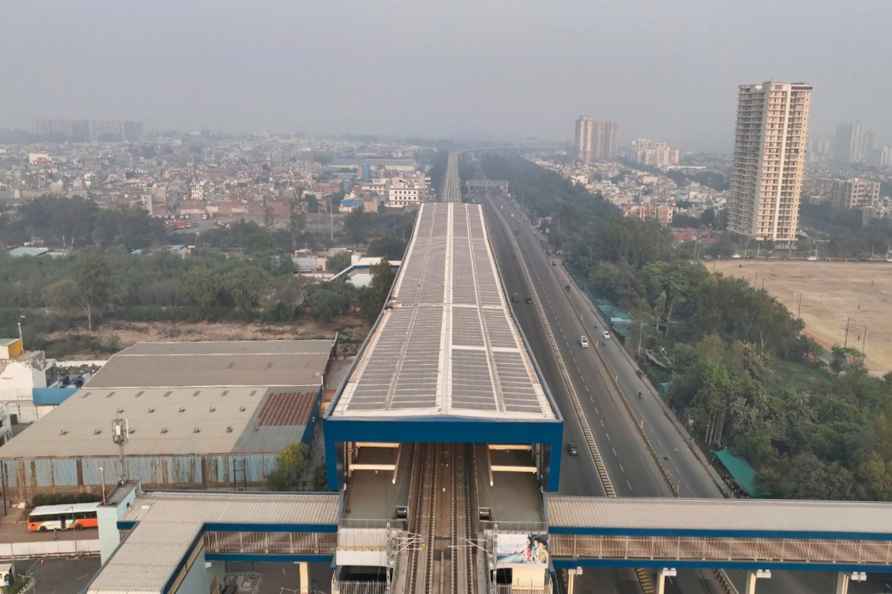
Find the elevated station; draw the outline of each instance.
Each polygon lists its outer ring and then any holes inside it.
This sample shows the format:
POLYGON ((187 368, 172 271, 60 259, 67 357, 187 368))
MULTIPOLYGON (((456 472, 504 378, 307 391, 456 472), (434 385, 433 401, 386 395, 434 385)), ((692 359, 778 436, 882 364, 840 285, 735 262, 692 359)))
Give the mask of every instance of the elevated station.
POLYGON ((343 475, 350 475, 357 460, 357 445, 372 443, 397 449, 407 443, 470 443, 532 446, 537 468, 546 477, 546 489, 557 490, 563 423, 557 408, 548 395, 512 317, 488 240, 482 210, 480 206, 457 203, 424 203, 402 266, 387 304, 369 336, 348 379, 324 423, 328 474, 331 488, 340 488, 343 475))
POLYGON ((511 312, 490 245, 481 206, 450 202, 423 204, 402 265, 387 303, 323 423, 329 487, 343 490, 345 501, 338 534, 337 587, 346 590, 368 587, 370 580, 399 592, 466 592, 497 579, 508 581, 525 580, 544 591, 548 567, 543 554, 533 569, 511 566, 483 553, 482 540, 489 539, 490 550, 509 541, 528 552, 545 533, 541 491, 558 489, 563 424, 511 312))

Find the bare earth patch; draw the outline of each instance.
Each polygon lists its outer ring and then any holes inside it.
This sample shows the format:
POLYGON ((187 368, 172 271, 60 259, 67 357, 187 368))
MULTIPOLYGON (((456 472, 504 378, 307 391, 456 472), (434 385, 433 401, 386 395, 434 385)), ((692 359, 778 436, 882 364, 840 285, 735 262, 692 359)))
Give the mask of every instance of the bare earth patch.
MULTIPOLYGON (((78 334, 93 336, 106 343, 116 337, 122 349, 139 342, 152 341, 209 341, 331 338, 339 331, 342 344, 347 351, 354 350, 364 338, 368 330, 368 325, 361 317, 344 317, 336 323, 326 324, 310 320, 287 324, 272 324, 225 322, 105 322, 93 332, 77 331, 78 334)), ((109 357, 108 353, 81 352, 68 354, 66 358, 75 359, 79 358, 104 359, 109 357)), ((50 341, 63 339, 65 332, 56 332, 47 336, 50 341)))
POLYGON ((796 316, 801 298, 801 317, 806 325, 806 333, 827 349, 845 343, 848 322, 848 345, 866 352, 866 366, 872 373, 883 374, 892 370, 892 263, 864 263, 730 260, 708 263, 708 269, 727 275, 744 279, 757 288, 764 288, 781 302, 796 316))

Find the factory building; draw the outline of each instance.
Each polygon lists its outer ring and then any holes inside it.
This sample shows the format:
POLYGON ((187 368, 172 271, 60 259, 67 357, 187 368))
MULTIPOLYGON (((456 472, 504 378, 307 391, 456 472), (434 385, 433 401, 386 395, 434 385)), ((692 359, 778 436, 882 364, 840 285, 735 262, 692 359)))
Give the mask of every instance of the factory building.
POLYGON ((136 344, 115 355, 85 386, 0 449, 0 482, 13 501, 30 499, 36 492, 97 491, 123 480, 135 480, 154 488, 243 488, 262 484, 274 468, 277 455, 286 446, 312 438, 325 376, 337 339, 136 344))

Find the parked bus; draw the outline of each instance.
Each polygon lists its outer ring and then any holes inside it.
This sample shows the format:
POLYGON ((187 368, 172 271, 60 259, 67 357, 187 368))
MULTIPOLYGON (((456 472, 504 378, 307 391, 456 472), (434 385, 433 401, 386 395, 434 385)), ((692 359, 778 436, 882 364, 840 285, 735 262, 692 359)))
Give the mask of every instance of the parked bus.
POLYGON ((42 506, 35 507, 30 513, 28 519, 28 531, 33 532, 94 528, 98 527, 97 516, 98 502, 88 503, 66 504, 42 506))

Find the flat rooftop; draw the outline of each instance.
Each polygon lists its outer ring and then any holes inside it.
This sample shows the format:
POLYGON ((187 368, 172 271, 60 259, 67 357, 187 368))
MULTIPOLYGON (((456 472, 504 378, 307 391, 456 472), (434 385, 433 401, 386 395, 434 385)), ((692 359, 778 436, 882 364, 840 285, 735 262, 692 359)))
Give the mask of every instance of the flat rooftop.
POLYGON ((35 458, 118 455, 119 451, 111 436, 113 420, 123 416, 129 427, 126 455, 165 455, 247 453, 276 453, 300 439, 314 408, 334 340, 283 340, 277 341, 183 342, 138 343, 116 355, 81 389, 0 449, 0 458, 35 458))
POLYGON ((124 521, 138 521, 138 525, 102 569, 88 588, 88 593, 162 592, 167 582, 175 573, 181 560, 187 556, 195 540, 207 523, 239 524, 267 524, 278 526, 285 524, 336 525, 340 494, 290 494, 268 493, 259 494, 161 493, 149 493, 136 498, 124 521))
POLYGON ((126 418, 129 430, 125 451, 128 456, 242 453, 277 453, 287 446, 300 440, 318 394, 318 386, 307 386, 287 390, 263 388, 83 388, 0 448, 0 459, 93 456, 117 456, 120 452, 111 435, 113 420, 120 416, 126 418))
POLYGON ((558 418, 541 384, 509 310, 489 241, 481 206, 456 203, 424 203, 420 210, 414 232, 393 288, 390 303, 381 314, 335 406, 332 417, 366 419, 445 416, 500 420, 554 420, 558 418))
POLYGON ((667 499, 579 497, 546 495, 546 511, 550 528, 580 528, 733 531, 879 533, 892 534, 892 504, 886 503, 737 499, 667 499))
POLYGON ((211 341, 207 342, 154 342, 138 343, 116 354, 87 383, 86 388, 116 387, 245 386, 290 386, 321 385, 323 375, 334 341, 329 339, 317 340, 211 341))

